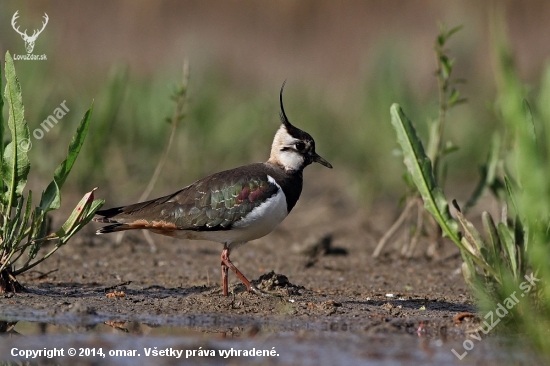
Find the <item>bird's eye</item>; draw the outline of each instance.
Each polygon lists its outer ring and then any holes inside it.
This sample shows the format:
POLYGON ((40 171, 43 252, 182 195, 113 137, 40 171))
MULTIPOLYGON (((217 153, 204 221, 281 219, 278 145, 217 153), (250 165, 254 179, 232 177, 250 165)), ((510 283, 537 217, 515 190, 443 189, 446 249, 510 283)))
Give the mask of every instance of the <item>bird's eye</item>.
POLYGON ((300 141, 295 144, 295 148, 299 151, 303 151, 305 148, 305 143, 300 141))

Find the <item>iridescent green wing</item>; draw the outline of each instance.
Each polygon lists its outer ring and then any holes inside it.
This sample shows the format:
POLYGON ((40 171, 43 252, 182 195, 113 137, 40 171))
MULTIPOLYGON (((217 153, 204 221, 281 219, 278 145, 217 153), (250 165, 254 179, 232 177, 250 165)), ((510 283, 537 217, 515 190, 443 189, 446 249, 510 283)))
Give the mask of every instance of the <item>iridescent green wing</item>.
POLYGON ((267 174, 259 172, 255 169, 246 169, 240 168, 218 173, 198 181, 171 195, 149 201, 127 206, 100 211, 96 214, 103 217, 101 221, 120 224, 127 224, 118 229, 153 228, 176 230, 226 230, 231 228, 232 224, 240 220, 255 208, 277 193, 279 188, 275 183, 269 181, 267 174))
POLYGON ((237 222, 258 206, 277 193, 278 187, 267 179, 267 174, 258 174, 234 175, 228 174, 224 177, 216 175, 204 181, 200 181, 177 194, 174 198, 180 205, 175 222, 176 226, 181 229, 208 230, 220 230, 229 229, 233 223, 237 222))

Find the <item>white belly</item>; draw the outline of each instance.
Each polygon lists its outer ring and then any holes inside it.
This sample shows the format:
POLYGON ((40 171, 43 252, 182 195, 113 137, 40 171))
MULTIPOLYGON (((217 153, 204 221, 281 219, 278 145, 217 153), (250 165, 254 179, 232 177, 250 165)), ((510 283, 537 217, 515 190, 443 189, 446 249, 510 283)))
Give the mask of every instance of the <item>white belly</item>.
POLYGON ((233 229, 230 231, 241 232, 246 237, 245 241, 256 239, 264 236, 271 232, 288 214, 286 199, 285 195, 280 186, 269 176, 268 177, 269 181, 278 186, 278 192, 262 204, 254 209, 245 217, 232 225, 233 229))

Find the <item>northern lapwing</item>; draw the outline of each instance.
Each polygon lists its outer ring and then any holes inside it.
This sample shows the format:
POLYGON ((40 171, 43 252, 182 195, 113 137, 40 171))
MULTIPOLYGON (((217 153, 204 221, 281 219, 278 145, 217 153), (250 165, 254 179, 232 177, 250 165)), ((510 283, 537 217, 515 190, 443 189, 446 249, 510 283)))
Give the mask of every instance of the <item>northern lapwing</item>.
POLYGON ((332 169, 331 164, 316 153, 314 140, 308 133, 292 125, 286 116, 283 105, 283 85, 280 91, 280 116, 282 123, 276 133, 272 144, 270 157, 267 162, 247 165, 213 174, 197 181, 174 193, 163 197, 140 203, 98 211, 95 221, 112 224, 98 229, 96 234, 103 234, 127 230, 144 229, 160 234, 183 239, 208 240, 223 244, 221 260, 223 295, 228 296, 228 269, 232 270, 243 283, 249 291, 259 292, 241 272, 234 266, 229 257, 232 250, 247 242, 267 235, 289 214, 299 199, 303 184, 303 169, 314 161, 332 169))

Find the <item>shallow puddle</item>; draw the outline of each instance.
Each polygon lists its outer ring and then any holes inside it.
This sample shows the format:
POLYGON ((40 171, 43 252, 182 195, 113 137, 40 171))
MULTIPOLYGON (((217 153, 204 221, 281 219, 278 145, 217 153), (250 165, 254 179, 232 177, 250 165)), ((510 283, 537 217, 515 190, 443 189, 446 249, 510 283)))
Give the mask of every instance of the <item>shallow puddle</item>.
POLYGON ((206 365, 238 364, 287 365, 413 365, 466 365, 539 364, 525 347, 517 346, 517 341, 490 338, 470 341, 427 338, 420 333, 412 335, 394 334, 370 334, 363 332, 345 319, 321 319, 317 322, 295 321, 287 322, 249 317, 202 315, 168 318, 150 316, 147 322, 112 320, 92 314, 83 315, 67 314, 47 320, 43 313, 40 321, 18 320, 13 318, 0 321, 0 330, 4 331, 0 344, 0 359, 15 365, 27 360, 37 364, 66 364, 149 365, 153 363, 172 364, 188 363, 206 365))

